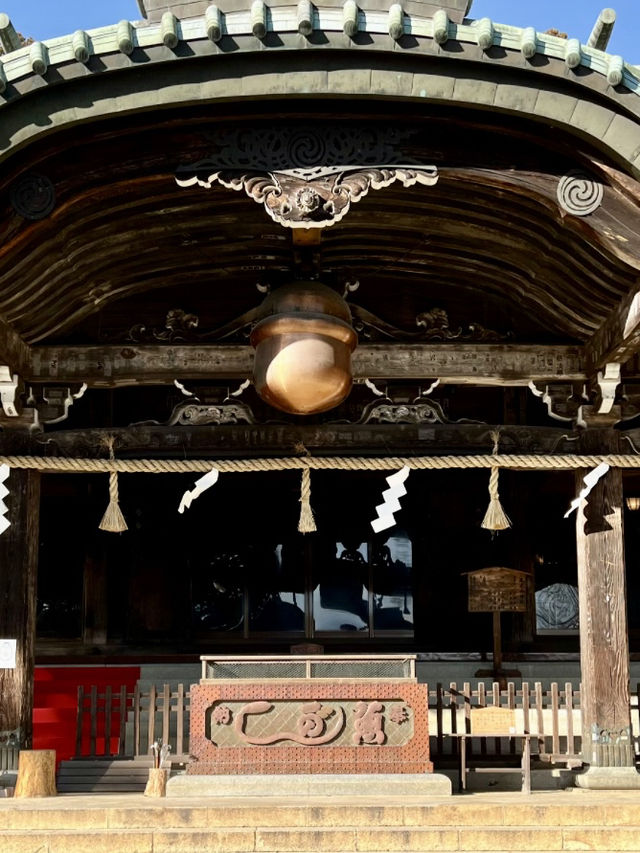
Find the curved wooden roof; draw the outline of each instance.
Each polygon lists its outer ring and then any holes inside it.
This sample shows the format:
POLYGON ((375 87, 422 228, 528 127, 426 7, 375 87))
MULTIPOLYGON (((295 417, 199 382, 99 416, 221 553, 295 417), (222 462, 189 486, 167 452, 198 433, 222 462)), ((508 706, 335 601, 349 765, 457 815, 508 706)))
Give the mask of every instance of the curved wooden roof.
POLYGON ((133 325, 161 328, 167 311, 177 307, 199 316, 198 341, 215 340, 215 329, 229 329, 261 300, 255 282, 276 284, 308 270, 339 288, 357 279, 361 288, 352 296, 376 341, 416 335, 416 316, 437 307, 446 310, 452 328, 480 325, 515 343, 588 344, 637 286, 639 265, 640 83, 634 68, 602 52, 581 46, 573 68, 575 43, 537 33, 534 56, 523 55, 532 33, 498 25, 449 23, 449 40, 438 44, 432 19, 405 15, 403 37, 392 39, 386 14, 372 11, 352 40, 343 33, 342 9, 318 9, 318 26, 308 40, 298 32, 294 7, 271 7, 272 28, 261 41, 252 34, 247 12, 229 13, 221 41, 208 39, 205 18, 157 25, 121 25, 24 49, 1 58, 0 155, 4 162, 0 185, 0 314, 25 345, 125 343, 133 325), (341 222, 323 230, 319 246, 305 251, 244 192, 176 185, 176 169, 210 156, 212 135, 224 128, 307 125, 401 128, 407 135, 401 151, 415 164, 435 164, 440 175, 436 186, 403 187, 399 183, 359 200, 341 222), (558 202, 558 181, 575 168, 584 171, 603 192, 602 203, 588 217, 571 214, 558 202), (27 175, 49 178, 56 198, 50 213, 37 221, 23 217, 12 203, 11 191, 27 175), (90 54, 79 63, 81 41, 90 54))

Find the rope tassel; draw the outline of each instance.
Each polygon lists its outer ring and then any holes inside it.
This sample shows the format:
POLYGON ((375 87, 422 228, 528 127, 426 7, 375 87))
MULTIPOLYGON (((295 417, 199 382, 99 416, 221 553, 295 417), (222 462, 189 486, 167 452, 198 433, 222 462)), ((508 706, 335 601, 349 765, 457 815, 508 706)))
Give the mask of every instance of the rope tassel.
MULTIPOLYGON (((122 532, 127 531, 128 527, 119 505, 118 472, 110 472, 109 479, 109 503, 98 528, 107 532, 122 532)), ((112 435, 107 441, 111 461, 115 458, 113 449, 114 443, 112 435)))
MULTIPOLYGON (((499 467, 494 464, 491 468, 489 487, 490 502, 487 510, 481 525, 482 528, 494 531, 499 531, 507 529, 511 527, 511 522, 504 511, 500 502, 498 485, 499 481, 499 467)), ((498 456, 499 436, 499 431, 491 433, 494 440, 493 456, 498 456)))
POLYGON ((316 532, 317 528, 315 522, 312 509, 310 503, 311 485, 309 468, 305 467, 302 471, 300 500, 301 506, 300 516, 298 526, 298 531, 304 534, 312 532, 316 532))

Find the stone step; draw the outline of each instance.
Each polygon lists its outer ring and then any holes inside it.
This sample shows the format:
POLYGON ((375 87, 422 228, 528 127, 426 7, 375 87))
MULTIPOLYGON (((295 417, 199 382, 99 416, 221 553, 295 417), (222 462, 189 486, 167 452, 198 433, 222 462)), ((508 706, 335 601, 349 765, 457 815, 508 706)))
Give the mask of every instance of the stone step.
POLYGON ((573 795, 558 796, 564 803, 538 805, 534 794, 531 804, 523 803, 524 797, 512 795, 514 802, 474 803, 474 796, 449 798, 422 806, 417 798, 411 798, 411 804, 371 805, 335 798, 326 798, 290 803, 282 798, 270 805, 255 798, 240 806, 234 801, 206 798, 186 800, 150 800, 135 796, 96 803, 91 797, 4 801, 0 806, 0 830, 29 829, 55 825, 58 829, 80 829, 88 825, 105 828, 147 828, 187 826, 191 828, 252 827, 324 828, 333 826, 352 827, 443 827, 524 828, 554 827, 564 829, 582 827, 626 829, 640 827, 640 804, 624 800, 599 805, 600 796, 594 792, 585 804, 575 805, 567 802, 573 795))
POLYGON ((57 789, 60 794, 73 793, 140 793, 144 791, 153 759, 146 757, 141 757, 136 759, 124 760, 77 759, 61 762, 57 775, 57 789))
POLYGON ((0 831, 0 852, 7 853, 93 853, 102 850, 118 853, 201 853, 206 849, 222 853, 300 853, 307 850, 315 853, 380 853, 418 851, 425 853, 433 851, 465 851, 469 853, 480 851, 547 851, 586 850, 604 852, 626 850, 638 851, 638 827, 596 829, 592 827, 513 827, 509 829, 480 827, 379 828, 375 827, 288 828, 280 827, 215 828, 167 827, 102 829, 94 825, 83 830, 37 829, 0 831))

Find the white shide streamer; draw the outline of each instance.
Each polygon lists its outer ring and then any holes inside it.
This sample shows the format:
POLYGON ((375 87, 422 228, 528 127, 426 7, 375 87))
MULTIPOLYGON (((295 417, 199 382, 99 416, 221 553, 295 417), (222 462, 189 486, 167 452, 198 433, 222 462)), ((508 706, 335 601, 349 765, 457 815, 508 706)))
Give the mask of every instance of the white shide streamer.
POLYGON ((382 493, 384 502, 376 507, 376 511, 379 517, 371 522, 374 532, 378 533, 395 525, 395 520, 394 513, 401 509, 399 498, 407 494, 404 483, 410 472, 409 466, 404 466, 401 470, 386 478, 389 488, 382 493))
POLYGON ((4 502, 4 498, 9 494, 9 490, 5 484, 5 482, 9 476, 10 472, 10 467, 6 464, 2 464, 0 467, 0 535, 10 526, 10 522, 6 517, 6 513, 8 512, 8 508, 4 502))
POLYGON ((581 501, 587 497, 600 479, 609 471, 610 467, 608 463, 602 463, 583 478, 585 486, 580 492, 577 498, 572 501, 570 506, 564 516, 565 519, 575 510, 580 506, 581 501))
POLYGON ((178 512, 182 513, 192 505, 190 504, 206 490, 211 487, 217 482, 219 475, 218 469, 214 468, 209 472, 195 482, 193 490, 185 492, 180 502, 178 512))

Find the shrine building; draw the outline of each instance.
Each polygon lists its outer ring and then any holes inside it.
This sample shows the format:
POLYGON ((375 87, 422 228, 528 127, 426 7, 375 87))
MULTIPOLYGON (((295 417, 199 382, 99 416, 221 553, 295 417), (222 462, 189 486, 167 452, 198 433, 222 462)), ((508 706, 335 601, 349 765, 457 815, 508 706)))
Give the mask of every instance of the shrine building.
POLYGON ((611 787, 635 787, 636 680, 640 674, 640 138, 640 68, 607 51, 615 14, 605 9, 589 33, 536 32, 473 17, 472 0, 253 1, 138 0, 142 19, 23 45, 15 22, 0 14, 0 460, 0 650, 0 743, 36 747, 76 737, 75 715, 48 740, 38 726, 38 688, 50 677, 86 690, 111 673, 113 689, 154 677, 193 684, 203 655, 263 660, 319 654, 340 660, 414 656, 418 683, 508 688, 537 682, 580 693, 573 751, 587 768, 610 772, 611 787))

